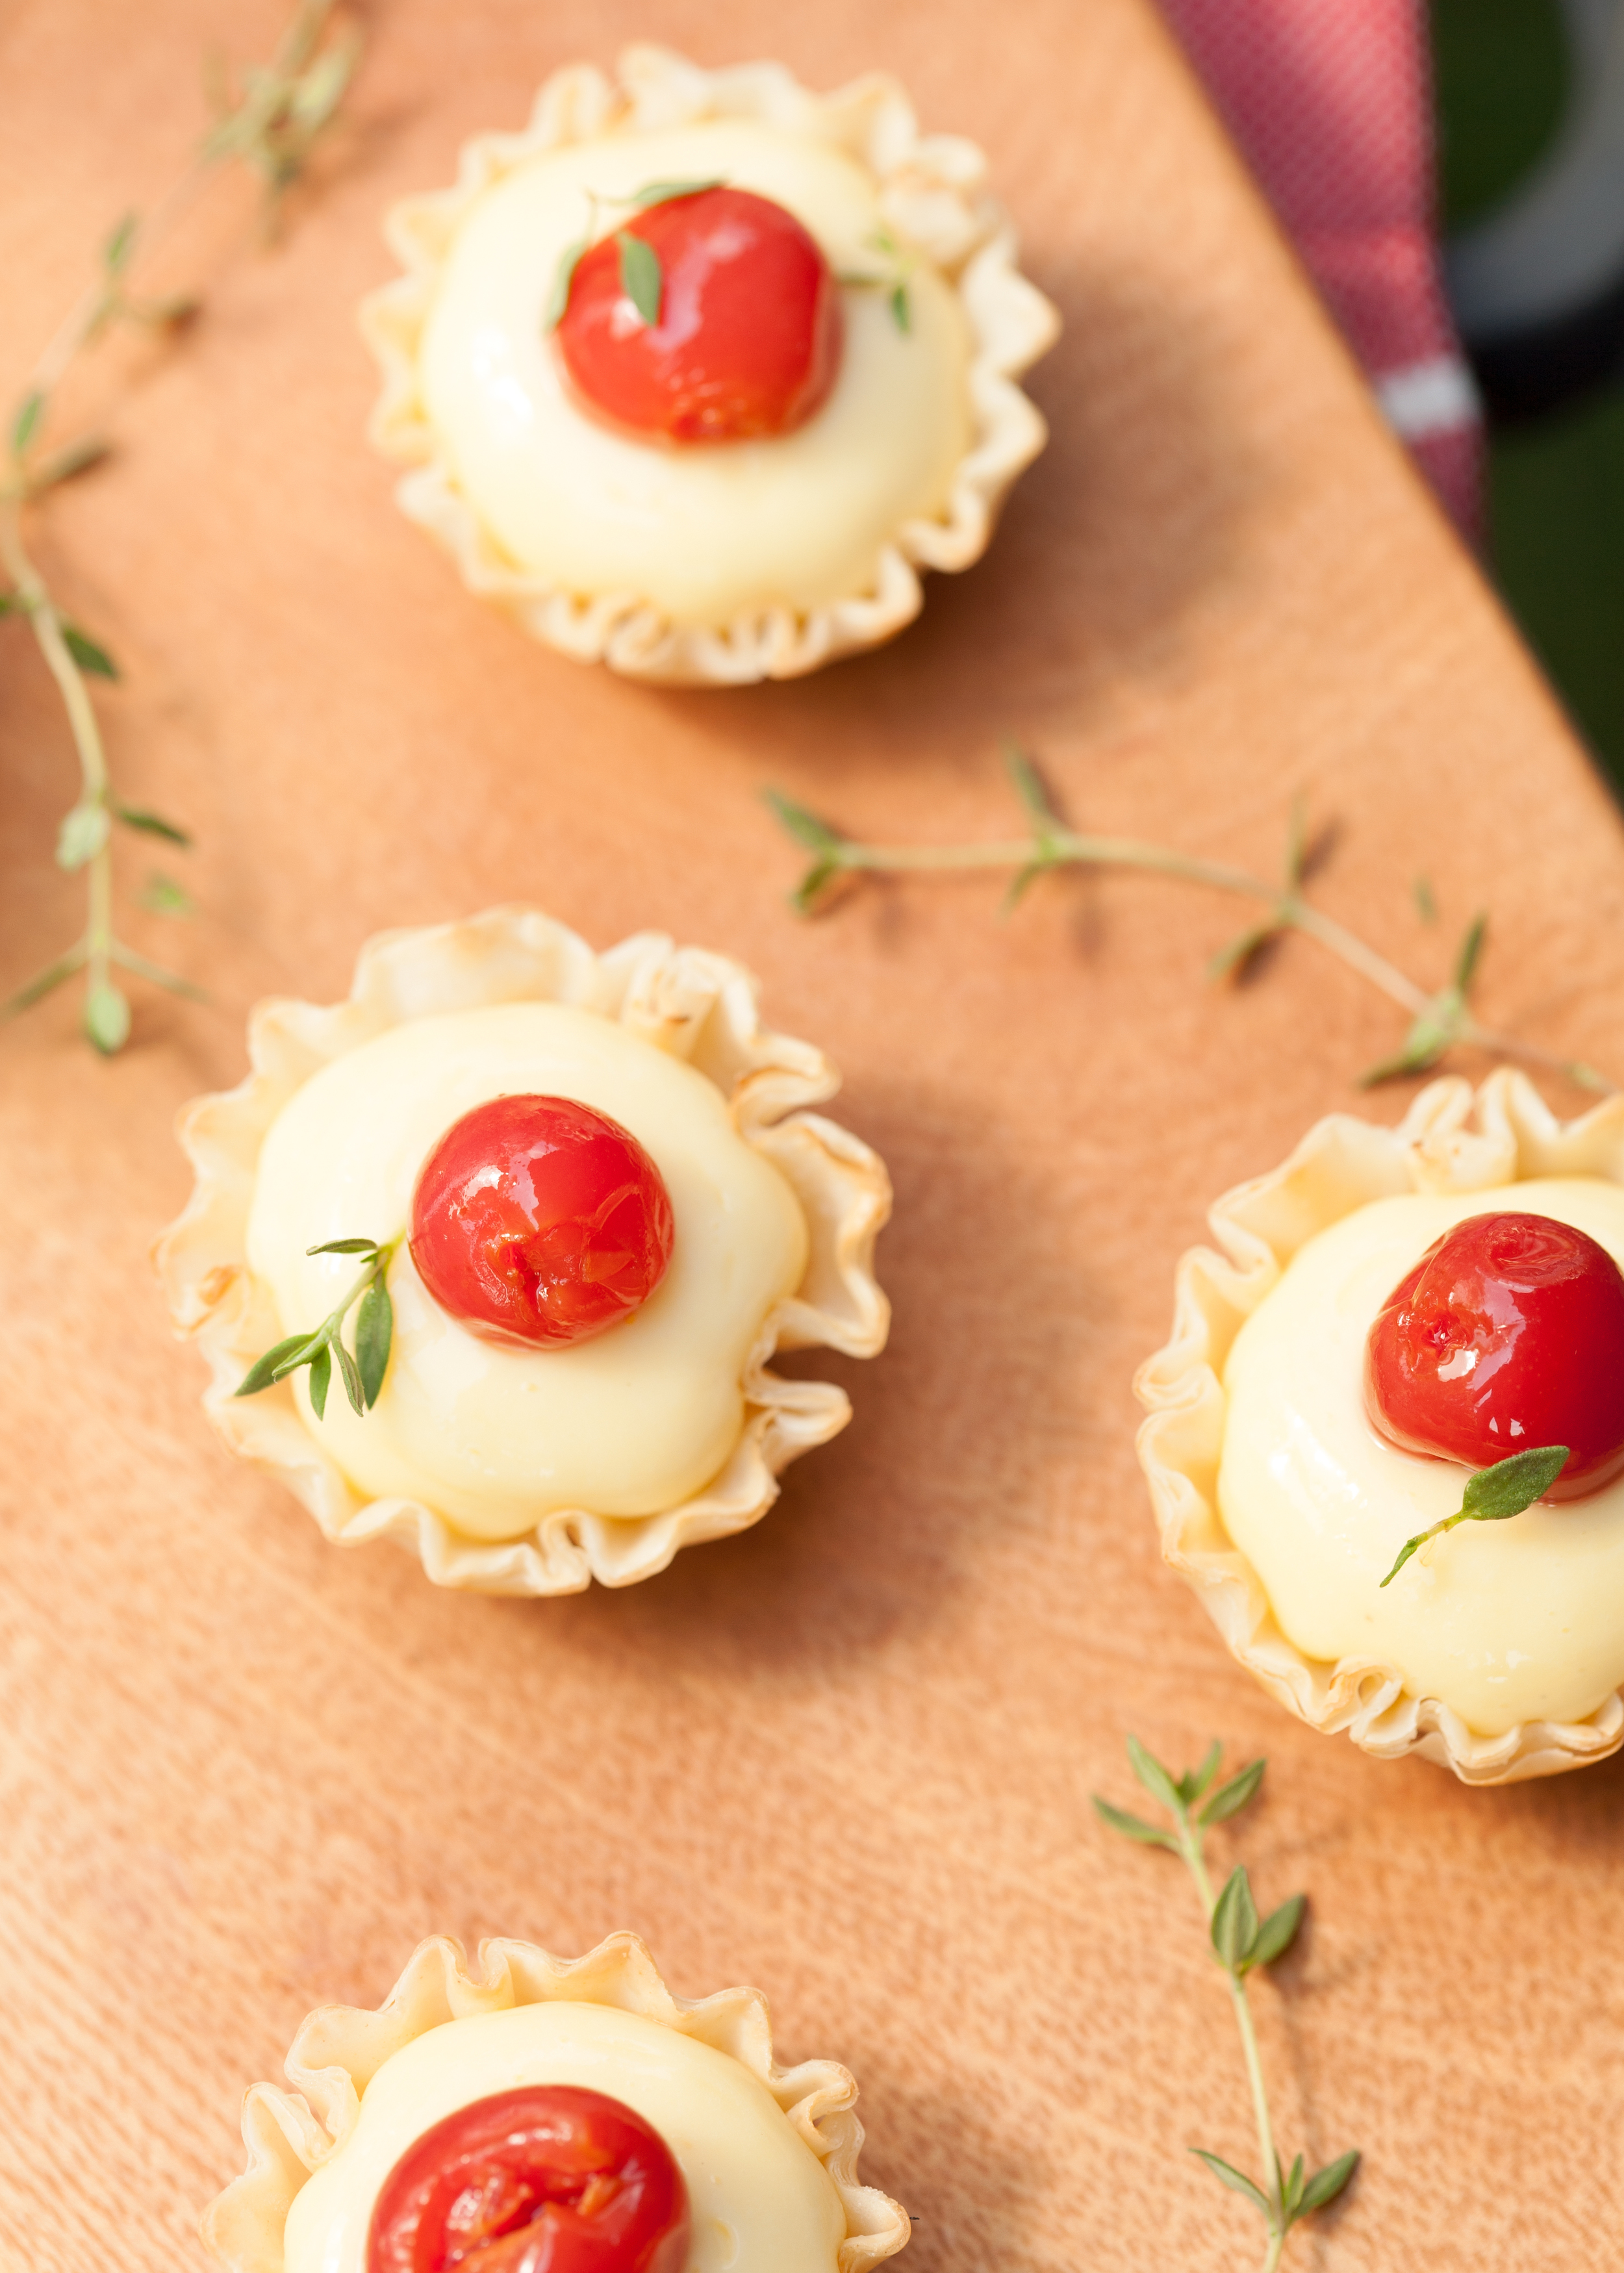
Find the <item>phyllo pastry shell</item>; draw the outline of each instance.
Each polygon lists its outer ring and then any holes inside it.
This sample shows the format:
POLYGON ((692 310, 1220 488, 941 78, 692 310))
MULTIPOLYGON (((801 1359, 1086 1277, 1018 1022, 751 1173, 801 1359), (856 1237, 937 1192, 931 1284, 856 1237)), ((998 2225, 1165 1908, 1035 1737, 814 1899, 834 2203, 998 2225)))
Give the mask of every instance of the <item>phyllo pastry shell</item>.
POLYGON ((752 977, 730 958, 640 933, 601 956, 561 924, 529 909, 503 908, 462 922, 381 935, 363 949, 348 1000, 329 1009, 286 999, 260 1004, 250 1021, 251 1075, 239 1088, 190 1106, 178 1131, 197 1173, 191 1200, 155 1255, 178 1332, 197 1340, 211 1368, 205 1409, 231 1450, 281 1477, 336 1543, 390 1537, 416 1554, 435 1584, 534 1596, 628 1584, 662 1570, 682 1546, 743 1530, 766 1512, 787 1462, 840 1431, 851 1412, 842 1388, 774 1373, 775 1352, 823 1346, 865 1357, 883 1347, 890 1316, 872 1260, 891 1197, 884 1166, 868 1145, 810 1107, 834 1093, 840 1078, 820 1051, 762 1026, 752 977), (568 1349, 494 1348, 434 1302, 404 1235, 423 1159, 469 1106, 531 1093, 582 1100, 644 1146, 669 1185, 676 1238, 669 1275, 634 1317, 568 1349), (337 1378, 318 1415, 307 1369, 251 1396, 236 1393, 266 1352, 316 1325, 355 1258, 309 1251, 352 1236, 395 1245, 385 1272, 395 1325, 380 1395, 370 1410, 351 1410, 337 1378))
POLYGON ((879 74, 819 96, 767 62, 710 72, 656 47, 633 46, 621 57, 617 83, 586 64, 558 71, 542 87, 524 131, 479 135, 464 146, 455 187, 399 203, 387 216, 387 241, 407 273, 365 301, 362 327, 385 376, 370 434, 383 453, 412 466, 396 490, 401 510, 445 547, 470 589, 503 605, 528 633, 571 656, 664 683, 737 684, 797 675, 892 637, 920 611, 923 569, 963 570, 983 554, 1007 488, 1044 446, 1045 424, 1016 381, 1057 336, 1057 311, 1016 269, 1014 230, 985 189, 982 153, 959 137, 921 135, 902 88, 879 74), (609 236, 673 177, 773 199, 812 234, 839 289, 844 347, 827 400, 792 432, 670 446, 615 429, 573 395, 548 330, 581 245, 609 236))
POLYGON ((1553 1115, 1525 1076, 1502 1068, 1477 1091, 1457 1077, 1427 1085, 1396 1129, 1337 1114, 1318 1123, 1279 1169, 1228 1192, 1210 1211, 1216 1248, 1194 1248, 1179 1264, 1172 1339, 1139 1371, 1135 1391, 1149 1412, 1138 1441, 1166 1561, 1192 1585, 1233 1655, 1299 1719, 1384 1759, 1417 1752, 1478 1786, 1554 1774, 1605 1758, 1624 1740, 1624 1486, 1497 1521, 1461 1523, 1397 1568, 1402 1545, 1459 1509, 1470 1468, 1388 1443, 1367 1418, 1361 1388, 1364 1344, 1377 1312, 1453 1225, 1484 1215, 1539 1215, 1586 1230, 1618 1261, 1624 1244, 1624 1098, 1613 1097, 1568 1124, 1553 1115))
POLYGON ((590 2083, 662 2129, 685 2179, 692 2216, 688 2264, 697 2273, 866 2273, 905 2246, 910 2222, 899 2205, 857 2175, 863 2135, 853 2076, 836 2062, 812 2059, 786 2068, 774 2059, 768 2009, 760 1992, 739 1987, 687 2001, 667 1990, 641 1940, 623 1932, 578 1960, 562 1960, 519 1939, 486 1939, 473 1973, 458 1942, 438 1936, 421 1943, 380 2009, 321 2007, 301 2024, 284 2065, 292 2089, 258 2083, 246 2092, 241 2120, 249 2164, 205 2214, 203 2239, 228 2273, 362 2273, 367 2224, 389 2165, 428 2127, 454 2110, 513 2086, 590 2083))

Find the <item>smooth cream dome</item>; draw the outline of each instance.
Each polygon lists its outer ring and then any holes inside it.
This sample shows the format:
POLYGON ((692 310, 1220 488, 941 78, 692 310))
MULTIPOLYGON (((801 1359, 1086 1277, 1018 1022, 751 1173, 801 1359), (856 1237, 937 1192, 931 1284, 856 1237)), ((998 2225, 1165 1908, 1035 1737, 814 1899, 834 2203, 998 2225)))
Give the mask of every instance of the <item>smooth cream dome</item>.
POLYGON ((355 2129, 295 2194, 286 2223, 284 2273, 366 2273, 365 2244, 374 2203, 391 2170, 418 2136, 459 2109, 497 2093, 546 2082, 603 2091, 631 2107, 661 2134, 682 2171, 690 2198, 692 2235, 686 2273, 836 2273, 847 2222, 834 2181, 762 2082, 730 2056, 641 2016, 603 2006, 564 2001, 528 2005, 448 2022, 416 2037, 384 2062, 365 2087, 355 2129))
POLYGON ((1365 1415, 1362 1391, 1365 1342, 1382 1303, 1437 1237, 1466 1218, 1508 1209, 1545 1215, 1585 1231, 1624 1265, 1624 1189, 1597 1178, 1532 1179, 1481 1192, 1395 1197, 1369 1203, 1307 1242, 1237 1335, 1224 1372, 1227 1411, 1217 1496, 1225 1528, 1260 1576, 1282 1631, 1311 1658, 1364 1658, 1398 1668, 1408 1693, 1441 1699, 1481 1735, 1499 1736, 1524 1720, 1579 1721, 1624 1682, 1624 1480, 1558 1508, 1540 1504, 1504 1522, 1465 1522, 1416 1555, 1387 1588, 1380 1585, 1407 1539, 1459 1510, 1469 1468, 1402 1452, 1379 1437, 1365 1415))
POLYGON ((954 289, 923 259, 906 266, 909 328, 898 326, 885 289, 848 285, 842 293, 846 341, 835 384, 819 411, 790 434, 756 441, 680 446, 628 437, 576 405, 543 323, 563 259, 583 236, 602 237, 631 215, 629 205, 597 205, 662 181, 717 181, 775 199, 803 222, 839 277, 890 275, 894 259, 874 242, 883 225, 874 181, 854 158, 813 136, 742 120, 712 120, 661 132, 625 132, 550 151, 511 172, 479 198, 449 250, 422 341, 419 374, 423 409, 479 521, 519 567, 570 593, 643 597, 680 625, 720 625, 776 604, 804 609, 873 589, 881 548, 905 520, 939 515, 970 439, 968 333, 954 289))
POLYGON ((354 1484, 369 1496, 419 1500, 480 1540, 517 1538, 558 1509, 628 1517, 659 1512, 702 1489, 724 1465, 744 1428, 743 1370, 769 1311, 800 1286, 808 1253, 805 1217, 784 1176, 737 1134, 725 1098, 704 1076, 604 1016, 554 1002, 512 1002, 413 1019, 335 1059, 301 1086, 271 1125, 261 1152, 246 1243, 251 1269, 271 1287, 285 1333, 312 1329, 336 1305, 355 1274, 354 1257, 306 1255, 307 1248, 355 1235, 386 1242, 406 1231, 418 1171, 439 1136, 472 1106, 503 1093, 550 1093, 579 1099, 620 1121, 649 1152, 670 1189, 676 1234, 666 1278, 640 1310, 594 1339, 544 1351, 502 1347, 472 1334, 427 1295, 403 1243, 389 1267, 396 1328, 380 1399, 357 1417, 335 1384, 319 1422, 310 1407, 304 1371, 292 1377, 303 1419, 354 1484))

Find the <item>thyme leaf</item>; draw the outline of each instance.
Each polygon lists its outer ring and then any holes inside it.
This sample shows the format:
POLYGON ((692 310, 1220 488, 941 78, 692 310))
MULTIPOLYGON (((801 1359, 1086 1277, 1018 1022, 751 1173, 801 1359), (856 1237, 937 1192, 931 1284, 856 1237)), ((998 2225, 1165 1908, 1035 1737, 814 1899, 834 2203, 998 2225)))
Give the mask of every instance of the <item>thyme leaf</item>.
POLYGON ((773 788, 764 792, 764 799, 785 829, 796 841, 821 856, 836 855, 845 840, 811 810, 773 788))
POLYGON ((1371 1086, 1392 1076, 1431 1070, 1451 1046, 1463 1038, 1471 1024, 1469 994, 1486 934, 1486 914, 1477 915, 1463 939, 1453 975, 1447 985, 1423 1002, 1399 1050, 1360 1076, 1361 1086, 1371 1086))
POLYGON ((559 259, 543 315, 542 328, 544 335, 555 331, 566 311, 576 270, 589 246, 589 238, 584 235, 566 246, 559 259))
POLYGON ((90 469, 109 456, 112 446, 102 435, 88 434, 31 464, 25 482, 25 494, 31 501, 90 469))
POLYGON ((115 800, 111 808, 114 818, 123 826, 136 831, 153 835, 182 848, 189 847, 192 841, 191 836, 178 825, 148 809, 132 807, 115 800))
POLYGON ((656 251, 645 240, 622 229, 616 236, 621 288, 645 325, 653 327, 659 321, 663 289, 662 269, 656 251))
POLYGON ((102 265, 109 277, 120 274, 127 265, 133 251, 139 226, 139 215, 132 211, 124 215, 109 236, 102 251, 102 265))
POLYGON ((1472 1474, 1465 1487, 1460 1510, 1407 1541, 1381 1585, 1384 1588, 1422 1546, 1466 1520, 1496 1521, 1508 1519, 1523 1512, 1548 1491, 1569 1458, 1568 1446, 1528 1448, 1472 1474))
POLYGON ((83 1012, 84 1032, 95 1048, 103 1055, 116 1054, 127 1039, 131 1023, 131 1011, 127 998, 115 984, 104 979, 94 984, 87 992, 83 1012))
POLYGON ((27 450, 45 410, 47 399, 45 390, 36 386, 24 396, 14 415, 10 439, 11 453, 19 460, 27 450))
POLYGON ((1255 2182, 1211 2151, 1198 2147, 1188 2150, 1201 2159, 1225 2186, 1251 2202, 1268 2220, 1271 2215, 1271 2206, 1268 2198, 1255 2182))
POLYGON ((360 1375, 354 1358, 341 1339, 335 1337, 328 1347, 338 1362, 346 1392, 352 1407, 358 1416, 365 1411, 360 1375))
POLYGON ((110 832, 110 820, 105 805, 99 803, 82 803, 71 809, 60 825, 56 850, 56 863, 68 874, 82 868, 103 851, 110 832))
POLYGON ((288 1336, 254 1362, 233 1394, 237 1397, 255 1396, 305 1366, 310 1369, 309 1394, 318 1418, 323 1418, 335 1362, 351 1408, 360 1416, 376 1404, 382 1389, 393 1340, 393 1306, 386 1285, 386 1272, 400 1240, 379 1243, 366 1238, 345 1237, 307 1249, 309 1256, 329 1254, 364 1258, 362 1270, 336 1306, 313 1332, 288 1336), (358 1302, 354 1355, 343 1342, 343 1322, 358 1302))
POLYGON ((1187 1807, 1202 1797, 1210 1785, 1221 1763, 1222 1745, 1215 1740, 1199 1767, 1186 1773, 1178 1780, 1176 1788, 1181 1799, 1187 1807))
POLYGON ((83 671, 116 682, 121 675, 117 665, 105 648, 77 626, 64 620, 61 626, 63 638, 73 659, 83 671))
POLYGON ((1204 1828, 1209 1828, 1231 1818, 1250 1804, 1261 1783, 1266 1763, 1260 1758, 1225 1782, 1201 1811, 1199 1820, 1204 1828))
POLYGON ((138 895, 141 905, 152 913, 188 919, 195 913, 195 904, 191 895, 178 881, 161 871, 153 871, 138 895))
POLYGON ((1246 1969, 1272 1963, 1287 1951, 1295 1939, 1306 1909, 1306 1896, 1299 1894, 1288 1899, 1264 1919, 1254 1933, 1246 1959, 1246 1969))
POLYGON ((1349 2150, 1319 2171, 1308 2183, 1301 2195, 1298 2214, 1305 2215, 1326 2205, 1345 2188, 1359 2162, 1358 2150, 1349 2150))
POLYGON ((380 1279, 375 1280, 363 1297, 356 1317, 355 1351, 364 1402, 369 1407, 377 1401, 388 1364, 393 1341, 393 1304, 386 1287, 380 1279))
POLYGON ((646 210, 653 206, 725 185, 723 177, 659 180, 645 185, 625 201, 640 210, 646 210))
POLYGON ((914 257, 906 251, 889 229, 882 227, 864 240, 869 248, 879 253, 885 265, 877 271, 841 273, 836 279, 842 285, 856 289, 876 288, 886 289, 889 310, 897 329, 906 336, 911 330, 911 304, 906 281, 916 264, 914 257))
POLYGON ((1178 1842, 1171 1834, 1096 1797, 1093 1804, 1102 1820, 1123 1835, 1140 1843, 1156 1845, 1178 1852, 1178 1842))
POLYGON ((1238 1974, 1246 1969, 1250 1952, 1258 1935, 1260 1922, 1246 1868, 1239 1865, 1231 1873, 1219 1894, 1210 1923, 1209 1937, 1215 1954, 1228 1969, 1238 1974))
POLYGON ((235 1394, 242 1397, 253 1394, 280 1380, 284 1364, 290 1364, 296 1352, 304 1359, 313 1354, 310 1336, 296 1333, 286 1338, 263 1354, 250 1369, 235 1394))

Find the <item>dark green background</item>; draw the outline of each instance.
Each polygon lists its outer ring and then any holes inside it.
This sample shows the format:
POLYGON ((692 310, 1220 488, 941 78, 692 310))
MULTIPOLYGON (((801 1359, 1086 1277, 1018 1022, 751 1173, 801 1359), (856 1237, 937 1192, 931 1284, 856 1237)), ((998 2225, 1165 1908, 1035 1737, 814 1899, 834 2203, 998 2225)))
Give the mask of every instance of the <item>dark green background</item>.
MULTIPOLYGON (((1615 386, 1548 419, 1492 433, 1489 454, 1489 553, 1494 580, 1617 790, 1624 788, 1624 387, 1615 386)), ((1446 229, 1478 216, 1512 189, 1547 145, 1566 101, 1568 64, 1555 0, 1431 0, 1438 109, 1441 205, 1446 229)))

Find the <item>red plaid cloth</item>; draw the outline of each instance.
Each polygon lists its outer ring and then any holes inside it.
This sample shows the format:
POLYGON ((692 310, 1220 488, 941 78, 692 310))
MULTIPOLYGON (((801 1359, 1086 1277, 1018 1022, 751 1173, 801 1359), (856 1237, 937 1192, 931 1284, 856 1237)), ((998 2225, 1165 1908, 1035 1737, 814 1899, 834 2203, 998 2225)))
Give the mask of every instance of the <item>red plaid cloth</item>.
POLYGON ((1436 246, 1429 64, 1420 0, 1162 0, 1162 6, 1376 390, 1384 409, 1460 528, 1476 536, 1481 512, 1482 432, 1477 395, 1444 299, 1436 246))

